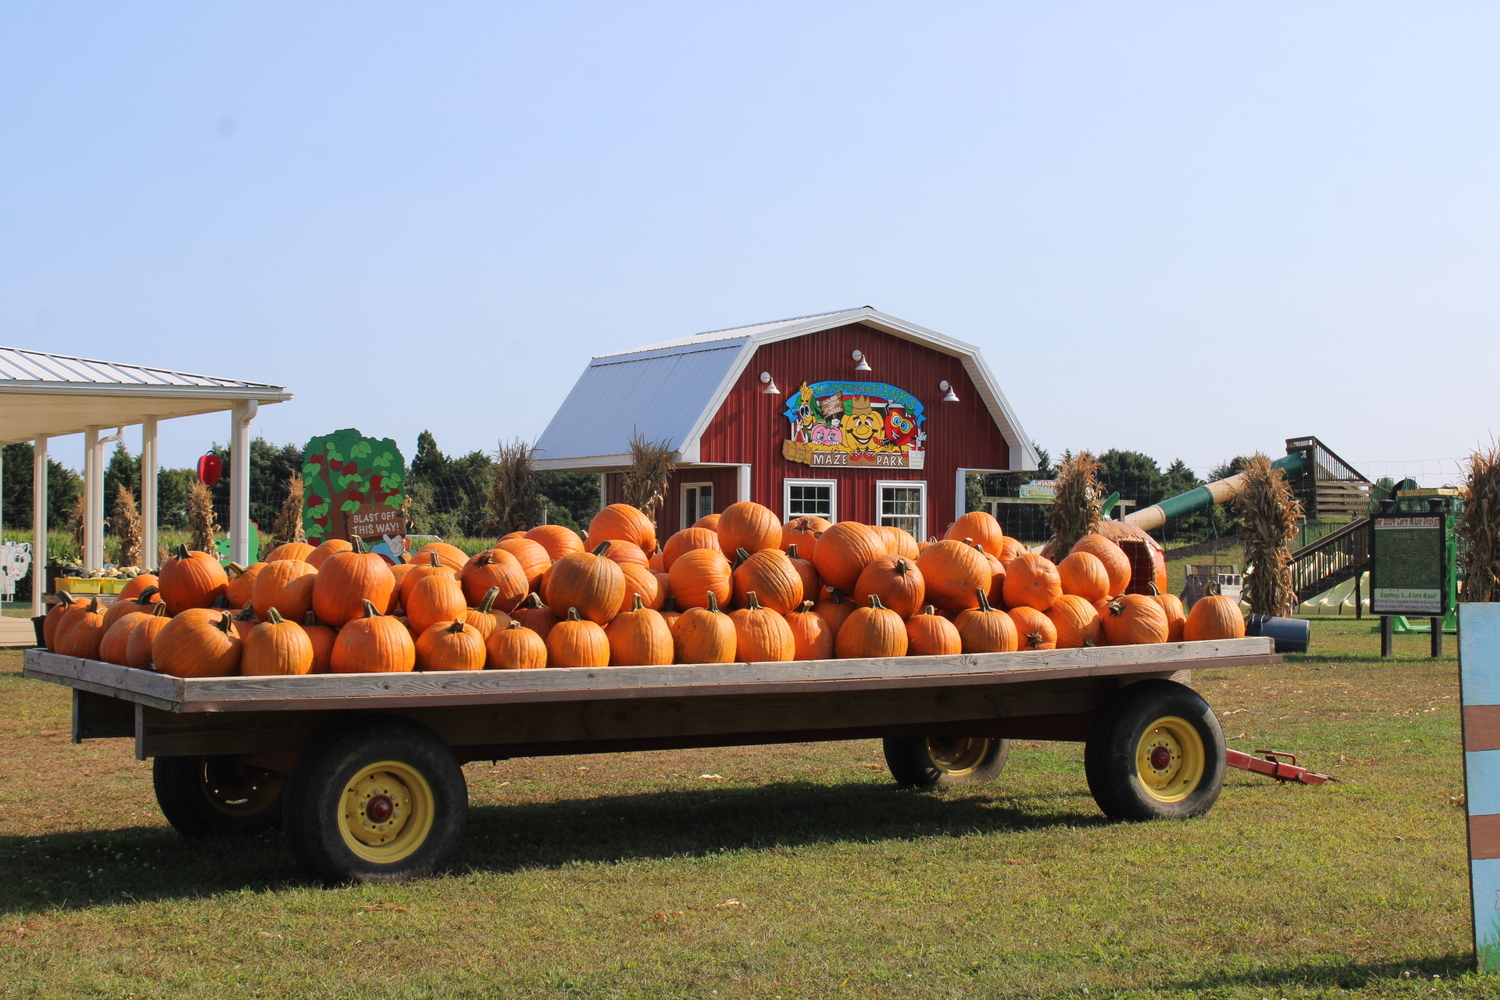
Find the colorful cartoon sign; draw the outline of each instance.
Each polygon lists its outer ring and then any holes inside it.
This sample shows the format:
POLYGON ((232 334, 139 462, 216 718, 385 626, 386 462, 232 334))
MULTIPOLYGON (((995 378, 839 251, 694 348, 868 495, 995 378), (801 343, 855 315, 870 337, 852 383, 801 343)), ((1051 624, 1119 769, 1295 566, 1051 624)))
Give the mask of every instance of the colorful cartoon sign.
POLYGON ((791 425, 790 439, 783 442, 783 456, 790 461, 817 467, 838 466, 923 469, 925 460, 925 415, 922 403, 905 390, 883 383, 823 381, 802 384, 799 392, 789 396, 785 413, 791 425))
MULTIPOLYGON (((309 542, 316 544, 328 538, 378 538, 389 544, 392 535, 403 550, 404 522, 401 511, 404 500, 405 463, 394 440, 365 438, 357 429, 347 429, 313 438, 306 447, 303 474, 305 485, 304 529, 309 542)), ((386 557, 399 562, 399 552, 386 557)))

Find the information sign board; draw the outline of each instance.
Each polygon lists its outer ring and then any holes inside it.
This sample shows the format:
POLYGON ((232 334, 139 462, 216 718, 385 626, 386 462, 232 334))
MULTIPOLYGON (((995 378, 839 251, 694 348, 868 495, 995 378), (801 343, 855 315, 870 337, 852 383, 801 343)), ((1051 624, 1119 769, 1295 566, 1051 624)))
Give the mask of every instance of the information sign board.
POLYGON ((1446 515, 1442 513, 1417 515, 1384 515, 1371 518, 1371 612, 1377 615, 1444 616, 1447 611, 1446 515))

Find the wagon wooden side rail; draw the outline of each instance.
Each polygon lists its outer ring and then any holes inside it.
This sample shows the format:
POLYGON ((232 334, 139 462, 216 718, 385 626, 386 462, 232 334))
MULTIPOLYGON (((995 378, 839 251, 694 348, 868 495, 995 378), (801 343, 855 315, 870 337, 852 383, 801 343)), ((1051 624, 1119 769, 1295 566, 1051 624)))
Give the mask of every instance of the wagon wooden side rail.
POLYGON ((173 826, 191 835, 264 827, 284 818, 289 845, 308 872, 329 880, 398 878, 431 871, 452 856, 461 838, 467 802, 460 765, 468 760, 579 753, 882 738, 893 775, 902 784, 924 786, 991 779, 1000 772, 1013 738, 1084 741, 1089 787, 1106 814, 1123 818, 1196 815, 1212 807, 1222 783, 1226 750, 1213 712, 1187 684, 1192 669, 1279 663, 1267 637, 1169 644, 881 659, 503 671, 183 679, 34 649, 25 652, 25 676, 73 688, 73 739, 132 738, 138 759, 153 758, 157 797, 173 826))

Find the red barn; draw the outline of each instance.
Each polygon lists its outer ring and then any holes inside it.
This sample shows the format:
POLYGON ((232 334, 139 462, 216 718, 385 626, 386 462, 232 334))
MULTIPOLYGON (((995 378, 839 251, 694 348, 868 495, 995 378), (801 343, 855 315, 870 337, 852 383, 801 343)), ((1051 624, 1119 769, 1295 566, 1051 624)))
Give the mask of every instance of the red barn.
POLYGON ((650 442, 670 442, 677 468, 657 524, 661 538, 739 500, 755 500, 787 518, 803 514, 899 526, 922 538, 941 533, 963 510, 965 474, 1036 468, 1038 457, 977 348, 868 307, 705 333, 594 358, 538 441, 538 469, 604 472, 604 503, 621 501, 621 469, 629 465, 629 441, 637 432, 650 442))

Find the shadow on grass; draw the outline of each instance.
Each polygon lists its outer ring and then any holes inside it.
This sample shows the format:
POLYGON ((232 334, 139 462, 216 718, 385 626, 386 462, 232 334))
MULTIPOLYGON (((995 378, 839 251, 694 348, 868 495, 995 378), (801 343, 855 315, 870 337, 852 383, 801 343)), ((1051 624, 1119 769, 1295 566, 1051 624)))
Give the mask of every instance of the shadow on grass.
POLYGON ((1408 980, 1431 982, 1435 976, 1448 983, 1475 971, 1474 957, 1468 952, 1451 952, 1447 954, 1400 962, 1370 963, 1309 963, 1244 973, 1212 975, 1190 980, 1180 980, 1162 984, 1167 989, 1196 992, 1208 992, 1236 987, 1254 987, 1267 988, 1287 986, 1336 988, 1343 990, 1369 989, 1385 982, 1408 980))
MULTIPOLYGON (((1029 810, 1020 803, 1040 801, 981 793, 930 795, 879 785, 826 786, 796 781, 754 787, 700 789, 592 797, 538 804, 476 806, 471 808, 469 829, 455 869, 502 872, 567 864, 706 855, 722 851, 784 849, 829 842, 896 840, 1061 826, 1093 826, 1107 823, 1085 795, 1063 797, 1068 800, 1029 810)), ((167 828, 132 828, 0 839, 0 866, 10 877, 0 880, 0 913, 9 914, 205 896, 243 890, 266 891, 304 883, 277 832, 188 842, 167 828)))

